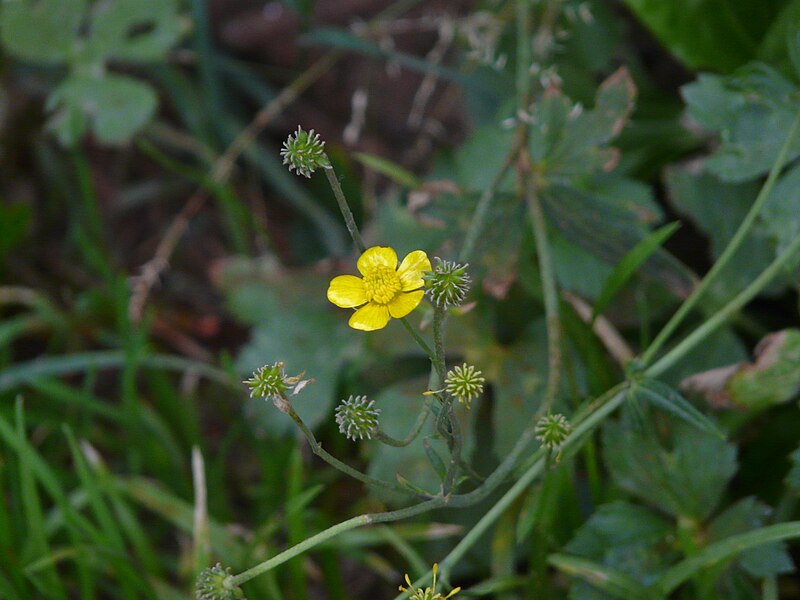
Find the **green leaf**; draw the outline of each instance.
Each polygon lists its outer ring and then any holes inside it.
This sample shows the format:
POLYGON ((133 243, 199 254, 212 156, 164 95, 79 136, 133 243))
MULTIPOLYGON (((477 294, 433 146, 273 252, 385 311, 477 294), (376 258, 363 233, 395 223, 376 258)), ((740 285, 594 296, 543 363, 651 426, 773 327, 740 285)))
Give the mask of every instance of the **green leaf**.
POLYGON ((622 288, 638 269, 680 226, 679 222, 674 222, 658 229, 634 246, 614 268, 610 275, 606 279, 600 294, 594 305, 592 321, 603 312, 617 292, 622 288))
MULTIPOLYGON (((687 104, 687 113, 705 128, 721 134, 721 143, 716 151, 706 162, 706 168, 721 179, 728 182, 744 182, 769 171, 778 155, 797 112, 794 86, 779 73, 767 65, 754 63, 727 77, 704 75, 694 82, 683 87, 681 91, 687 104)), ((800 153, 800 138, 791 147, 787 162, 793 161, 800 153)))
MULTIPOLYGON (((639 188, 615 177, 609 177, 610 181, 602 181, 603 185, 591 190, 580 189, 569 184, 554 184, 547 186, 543 192, 542 198, 546 214, 551 223, 571 242, 580 246, 611 265, 618 263, 641 241, 649 235, 648 224, 659 217, 661 213, 653 212, 647 199, 641 197, 639 188)), ((662 249, 657 249, 643 265, 641 273, 665 285, 678 296, 687 295, 693 287, 692 278, 685 267, 662 249)))
POLYGON ((698 373, 687 379, 682 385, 687 389, 704 394, 709 403, 731 404, 750 410, 759 410, 789 401, 795 396, 800 388, 800 330, 790 329, 774 333, 762 339, 756 348, 756 358, 754 362, 743 362, 698 373))
POLYGON ((715 509, 729 481, 737 470, 736 448, 715 436, 709 435, 677 420, 673 425, 667 447, 653 435, 651 427, 643 430, 629 426, 622 422, 609 422, 603 430, 604 458, 613 479, 620 487, 669 514, 703 520, 715 509))
POLYGON ((398 184, 408 188, 415 189, 421 186, 420 180, 411 172, 390 160, 375 155, 359 152, 355 152, 352 156, 367 167, 387 177, 398 184))
POLYGON ((781 0, 766 0, 756 3, 727 0, 672 0, 665 2, 658 0, 624 0, 626 4, 638 17, 677 58, 693 69, 706 68, 728 72, 754 58, 760 41, 781 7, 781 0), (702 23, 702 35, 698 34, 697 23, 702 23))
POLYGON ((559 554, 555 554, 548 557, 548 562, 562 572, 582 579, 594 586, 616 598, 624 599, 648 597, 648 589, 626 574, 590 560, 559 554))
MULTIPOLYGON (((709 541, 713 542, 762 527, 768 522, 773 510, 770 507, 752 497, 748 497, 738 501, 714 519, 707 529, 709 541)), ((746 572, 752 576, 759 578, 786 573, 794 571, 794 566, 783 543, 772 543, 747 550, 740 555, 737 561, 746 572)))
POLYGON ((71 57, 77 40, 76 36, 85 16, 87 0, 3 0, 0 15, 0 39, 5 47, 12 53, 26 60, 49 63, 64 63, 71 57))
POLYGON ((125 76, 107 74, 100 78, 78 75, 69 76, 55 89, 48 99, 47 108, 54 112, 48 126, 55 131, 60 141, 67 146, 76 144, 84 132, 87 120, 99 142, 106 144, 121 144, 128 141, 150 120, 157 106, 157 97, 152 88, 147 84, 125 76))
MULTIPOLYGON (((758 192, 759 182, 725 183, 716 176, 703 170, 696 164, 668 168, 665 177, 669 199, 671 205, 686 216, 710 238, 712 259, 720 255, 746 215, 758 192)), ((790 215, 785 226, 771 223, 772 219, 759 219, 732 258, 729 265, 721 272, 713 289, 718 295, 728 297, 744 288, 775 258, 778 246, 775 231, 784 229, 788 232, 798 217, 790 215)), ((787 274, 768 287, 768 293, 782 290, 792 278, 787 274)), ((776 196, 772 195, 768 201, 771 211, 781 213, 785 204, 776 196)), ((782 186, 785 175, 776 185, 782 186)), ((796 192, 790 190, 790 199, 796 192)))
POLYGON ((800 522, 794 521, 763 527, 756 530, 732 536, 709 545, 696 554, 688 557, 668 570, 656 583, 656 587, 664 594, 668 595, 697 572, 706 567, 721 564, 749 549, 776 542, 800 537, 800 522))
POLYGON ((633 383, 631 387, 631 393, 636 397, 686 422, 701 431, 714 434, 723 439, 724 435, 712 420, 707 417, 697 409, 676 390, 666 384, 656 380, 648 379, 633 383))
POLYGON ((92 12, 91 30, 88 41, 90 55, 97 59, 111 58, 120 60, 141 61, 151 61, 163 58, 167 52, 177 42, 180 32, 180 23, 178 13, 178 5, 176 0, 110 0, 94 4, 92 12))
MULTIPOLYGON (((307 268, 288 269, 280 265, 273 256, 260 259, 241 258, 228 261, 221 270, 219 280, 228 307, 237 320, 252 327, 251 338, 236 357, 236 369, 243 377, 265 364, 283 360, 288 376, 305 372, 305 378, 314 379, 301 393, 290 398, 295 409, 309 427, 316 428, 327 418, 333 419, 331 414, 341 368, 345 361, 356 354, 364 341, 364 334, 346 326, 348 313, 329 304, 326 293, 330 278, 307 268)), ((298 431, 291 418, 275 409, 272 403, 259 399, 249 399, 246 405, 249 421, 256 430, 275 436, 285 436, 298 431)))

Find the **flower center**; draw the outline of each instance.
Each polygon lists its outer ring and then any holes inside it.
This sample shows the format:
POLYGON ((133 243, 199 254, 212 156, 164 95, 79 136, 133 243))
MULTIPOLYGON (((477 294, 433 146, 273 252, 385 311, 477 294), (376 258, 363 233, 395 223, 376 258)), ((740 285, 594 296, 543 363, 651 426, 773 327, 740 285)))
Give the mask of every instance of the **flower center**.
POLYGON ((368 301, 383 305, 387 304, 394 299, 397 294, 402 288, 401 282, 399 277, 394 269, 386 266, 379 266, 363 277, 366 297, 368 301))

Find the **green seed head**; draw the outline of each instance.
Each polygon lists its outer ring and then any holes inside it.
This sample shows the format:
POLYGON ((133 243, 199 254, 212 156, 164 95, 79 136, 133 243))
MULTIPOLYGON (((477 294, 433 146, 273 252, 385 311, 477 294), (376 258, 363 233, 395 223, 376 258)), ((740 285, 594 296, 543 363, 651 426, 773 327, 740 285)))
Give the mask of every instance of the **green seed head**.
POLYGON ((474 366, 465 364, 455 367, 447 373, 445 380, 445 389, 449 395, 456 399, 463 404, 469 409, 473 400, 482 394, 485 378, 481 376, 482 372, 476 369, 474 366))
POLYGON ((325 142, 321 140, 319 134, 315 133, 313 129, 307 132, 298 126, 297 131, 284 142, 280 153, 283 158, 283 164, 288 165, 290 171, 295 170, 297 174, 310 178, 317 168, 329 167, 330 163, 324 149, 325 142))
POLYGON ((230 573, 230 569, 224 569, 219 562, 213 567, 208 568, 202 571, 196 582, 195 591, 195 596, 197 600, 246 600, 243 591, 238 586, 233 583, 233 577, 230 573))
POLYGON ((372 435, 378 430, 380 409, 374 408, 374 401, 368 400, 366 396, 350 396, 347 400, 343 400, 336 410, 335 420, 339 426, 339 431, 352 441, 365 438, 371 439, 372 435))
POLYGON ((424 276, 426 291, 432 302, 437 305, 447 308, 451 306, 458 306, 462 304, 471 284, 471 279, 467 271, 468 264, 463 265, 450 261, 446 261, 437 257, 435 267, 424 276))
POLYGON ((290 388, 293 383, 291 380, 296 378, 287 377, 283 368, 285 363, 281 362, 275 362, 277 363, 264 365, 255 371, 250 379, 244 381, 250 389, 250 396, 254 397, 267 398, 281 396, 290 388))
POLYGON ((550 414, 540 418, 535 428, 537 438, 541 443, 541 445, 549 450, 554 450, 559 449, 569 436, 572 430, 572 426, 563 414, 550 414))

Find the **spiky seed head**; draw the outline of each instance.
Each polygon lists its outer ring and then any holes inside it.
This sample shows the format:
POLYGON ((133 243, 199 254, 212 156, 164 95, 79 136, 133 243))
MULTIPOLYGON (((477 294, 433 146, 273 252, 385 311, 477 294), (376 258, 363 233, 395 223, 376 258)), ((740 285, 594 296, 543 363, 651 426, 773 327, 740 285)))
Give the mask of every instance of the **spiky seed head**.
POLYGON ((288 165, 290 171, 295 170, 297 174, 310 178, 317 168, 323 168, 331 166, 329 160, 324 150, 325 143, 313 129, 307 132, 299 126, 297 131, 289 136, 284 143, 280 153, 283 158, 283 164, 288 165))
POLYGON ((341 433, 353 441, 364 438, 371 439, 372 435, 378 430, 381 410, 374 407, 374 400, 368 400, 366 396, 351 396, 347 400, 343 400, 335 411, 335 419, 341 433))
POLYGON ((472 400, 478 397, 482 394, 485 381, 481 371, 477 370, 474 366, 464 363, 460 366, 457 366, 448 372, 445 379, 445 390, 453 397, 466 406, 468 410, 471 406, 472 400))
POLYGON ((203 570, 196 581, 195 590, 195 596, 197 600, 246 600, 243 592, 240 587, 234 584, 230 569, 224 569, 219 562, 214 566, 203 570))
POLYGON ((442 307, 458 306, 462 304, 471 284, 471 278, 466 270, 469 264, 461 264, 451 261, 447 261, 436 257, 436 264, 432 270, 426 273, 423 277, 425 281, 426 292, 433 303, 442 307))
POLYGON ((277 362, 272 364, 267 364, 257 369, 251 378, 244 381, 250 389, 250 397, 269 398, 283 395, 289 389, 293 383, 291 377, 287 377, 284 371, 284 362, 277 362))
POLYGON ((555 450, 559 449, 569 436, 572 431, 572 426, 564 415, 560 414, 549 414, 540 418, 535 429, 536 437, 541 443, 541 445, 549 450, 555 450))

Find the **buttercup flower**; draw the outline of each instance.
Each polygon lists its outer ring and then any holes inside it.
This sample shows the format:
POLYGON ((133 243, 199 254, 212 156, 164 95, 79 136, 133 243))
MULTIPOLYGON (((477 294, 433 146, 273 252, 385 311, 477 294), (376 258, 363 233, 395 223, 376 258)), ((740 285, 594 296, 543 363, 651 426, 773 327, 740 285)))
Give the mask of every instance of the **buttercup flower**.
POLYGON ((389 247, 373 247, 366 250, 358 260, 357 267, 363 278, 350 275, 336 276, 331 282, 327 292, 328 299, 334 304, 342 308, 358 308, 349 321, 351 328, 368 331, 384 328, 391 318, 402 318, 415 309, 420 303, 424 295, 423 284, 423 272, 431 270, 431 263, 424 251, 418 250, 409 253, 398 267, 398 260, 395 250, 389 247))
POLYGON ((445 596, 440 593, 436 592, 437 582, 438 564, 434 564, 432 569, 433 577, 432 586, 423 589, 415 588, 411 582, 407 573, 405 576, 405 581, 409 587, 399 586, 399 590, 408 594, 410 600, 446 600, 459 592, 462 589, 458 586, 445 596))

